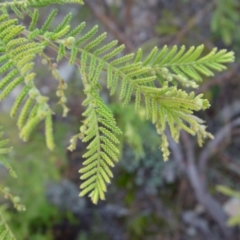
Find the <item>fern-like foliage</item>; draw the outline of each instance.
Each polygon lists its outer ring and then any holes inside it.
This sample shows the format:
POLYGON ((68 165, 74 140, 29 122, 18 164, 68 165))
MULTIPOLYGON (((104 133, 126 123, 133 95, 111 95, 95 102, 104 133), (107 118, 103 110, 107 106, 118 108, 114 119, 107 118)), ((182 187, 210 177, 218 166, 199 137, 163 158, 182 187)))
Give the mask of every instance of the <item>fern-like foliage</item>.
POLYGON ((0 162, 7 168, 9 172, 12 177, 16 178, 17 176, 15 172, 9 163, 5 160, 4 155, 8 154, 12 149, 12 148, 8 146, 9 140, 4 138, 3 139, 3 134, 5 134, 1 130, 2 127, 0 127, 0 162))
MULTIPOLYGON (((121 130, 116 126, 116 122, 111 112, 100 97, 96 87, 88 85, 90 87, 85 90, 87 97, 83 104, 87 108, 83 115, 85 119, 80 129, 81 130, 80 137, 84 143, 91 141, 87 148, 87 152, 82 156, 87 159, 83 163, 84 167, 78 172, 82 173, 81 179, 85 180, 80 187, 83 189, 79 195, 82 196, 89 192, 93 203, 97 203, 99 198, 103 200, 105 199, 106 183, 110 183, 110 179, 113 175, 110 167, 114 167, 114 162, 118 160, 118 156, 119 150, 117 145, 119 141, 116 135, 121 134, 121 130)), ((86 73, 82 72, 83 79, 86 77, 86 73)))
MULTIPOLYGON (((9 169, 10 174, 14 177, 16 177, 16 174, 10 165, 5 159, 3 156, 11 151, 11 147, 7 147, 8 141, 7 139, 3 139, 2 136, 3 136, 3 132, 0 132, 0 162, 8 169, 9 169)), ((0 214, 0 239, 11 240, 16 240, 16 239, 9 228, 4 219, 1 213, 0 214)), ((3 191, 7 189, 1 186, 0 187, 0 191, 5 194, 5 191, 3 191)))
POLYGON ((211 28, 212 30, 216 35, 221 37, 223 41, 226 45, 230 45, 233 41, 238 41, 239 43, 239 29, 238 27, 240 20, 239 12, 238 11, 240 6, 240 2, 237 0, 230 0, 226 1, 222 0, 217 0, 219 1, 215 1, 215 8, 212 15, 211 24, 211 28))
POLYGON ((60 82, 56 93, 63 108, 63 116, 67 115, 68 109, 66 104, 67 100, 64 91, 68 87, 55 70, 57 65, 45 52, 46 47, 56 51, 56 61, 58 62, 65 58, 69 59, 69 64, 77 64, 83 83, 86 99, 82 104, 87 108, 83 115, 84 119, 79 133, 72 137, 69 149, 74 150, 78 139, 89 143, 85 157, 84 166, 80 171, 81 177, 84 181, 81 186, 81 196, 88 193, 94 203, 105 198, 106 186, 112 176, 112 170, 108 167, 113 167, 118 158, 118 135, 122 132, 117 126, 113 115, 106 105, 101 97, 99 79, 103 77, 106 79, 106 85, 111 95, 118 94, 119 98, 123 105, 127 105, 130 101, 134 101, 136 112, 141 107, 145 108, 146 118, 151 120, 156 127, 157 131, 162 137, 161 147, 165 161, 169 158, 168 142, 165 133, 165 129, 169 126, 172 137, 178 142, 181 129, 197 137, 200 146, 207 137, 213 138, 211 134, 207 132, 203 121, 194 115, 195 111, 204 110, 210 106, 208 101, 204 99, 202 94, 196 95, 192 92, 183 90, 184 87, 196 89, 203 76, 213 76, 215 71, 221 71, 227 68, 225 64, 234 60, 234 54, 225 50, 213 49, 210 53, 203 55, 204 46, 186 48, 174 46, 170 48, 165 46, 160 50, 156 47, 144 58, 141 48, 134 53, 123 55, 124 45, 119 46, 117 41, 105 43, 106 33, 98 34, 98 25, 85 32, 85 21, 72 30, 70 24, 72 13, 67 14, 61 22, 52 30, 52 23, 58 11, 54 9, 41 27, 37 27, 39 13, 37 8, 51 3, 82 2, 78 1, 27 0, 0 5, 0 10, 4 13, 0 15, 0 74, 5 75, 0 81, 0 100, 4 99, 17 85, 23 85, 22 91, 17 98, 11 110, 11 116, 15 116, 19 109, 18 125, 22 140, 28 140, 32 131, 40 121, 45 120, 46 136, 46 141, 49 149, 53 149, 54 145, 52 129, 52 111, 48 103, 48 98, 42 95, 34 84, 35 73, 33 69, 35 57, 40 57, 43 64, 48 65, 53 75, 60 82), (22 25, 15 19, 10 18, 8 12, 10 7, 20 19, 23 12, 33 19, 28 27, 22 25))
POLYGON ((8 226, 6 222, 5 221, 4 216, 3 218, 2 214, 0 214, 0 239, 3 240, 16 240, 16 239, 11 230, 8 226))
POLYGON ((22 104, 23 106, 19 115, 17 124, 20 130, 20 135, 23 140, 27 141, 31 132, 34 128, 41 120, 45 119, 47 136, 47 144, 50 149, 53 149, 54 145, 52 140, 51 123, 51 111, 47 103, 48 98, 43 96, 35 86, 33 80, 36 74, 33 72, 34 60, 35 56, 43 51, 46 45, 23 37, 16 38, 25 28, 21 25, 17 25, 17 19, 10 19, 8 14, 2 14, 0 17, 0 61, 1 65, 0 70, 0 74, 5 76, 1 79, 0 86, 0 101, 6 98, 17 85, 24 83, 25 86, 13 104, 10 115, 14 117, 22 104))
MULTIPOLYGON (((4 157, 4 155, 8 154, 11 150, 12 148, 8 146, 8 144, 9 140, 4 138, 3 137, 3 130, 2 132, 0 127, 0 161, 8 170, 11 176, 15 178, 17 177, 16 173, 8 162, 4 157)), ((0 192, 5 198, 10 200, 18 211, 22 211, 26 209, 25 208, 20 202, 20 198, 11 194, 9 188, 0 185, 0 192)), ((15 236, 13 234, 9 228, 1 212, 0 213, 0 239, 7 240, 16 240, 15 236)))
MULTIPOLYGON (((2 132, 0 127, 0 160, 1 164, 3 164, 9 172, 10 176, 14 178, 17 178, 16 172, 14 170, 7 160, 5 159, 4 155, 7 155, 12 149, 12 147, 9 147, 8 144, 9 140, 4 138, 3 135, 3 130, 2 132)), ((25 208, 21 203, 20 205, 20 201, 19 197, 15 196, 13 196, 10 192, 9 188, 0 185, 0 191, 5 197, 5 198, 10 200, 13 204, 15 208, 19 211, 24 211, 25 209, 25 208)))

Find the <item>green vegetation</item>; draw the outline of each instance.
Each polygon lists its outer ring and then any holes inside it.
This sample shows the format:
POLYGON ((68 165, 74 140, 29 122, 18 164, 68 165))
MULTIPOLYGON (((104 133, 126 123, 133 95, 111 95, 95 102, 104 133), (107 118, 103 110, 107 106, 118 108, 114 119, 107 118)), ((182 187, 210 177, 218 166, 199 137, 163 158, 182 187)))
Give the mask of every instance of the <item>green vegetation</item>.
MULTIPOLYGON (((116 40, 106 43, 107 33, 98 33, 98 26, 94 26, 90 30, 86 30, 84 21, 74 28, 71 25, 72 13, 67 14, 57 26, 53 27, 54 20, 57 15, 57 10, 52 10, 41 27, 37 27, 39 16, 39 8, 55 4, 75 3, 83 4, 82 0, 48 0, 42 1, 32 0, 0 2, 0 75, 0 101, 4 100, 19 85, 21 90, 9 112, 11 117, 17 117, 17 125, 20 138, 24 141, 28 141, 33 131, 43 122, 45 127, 45 140, 47 148, 52 151, 52 158, 62 154, 53 152, 56 145, 59 152, 59 136, 53 121, 56 107, 49 97, 42 94, 36 83, 37 72, 34 67, 36 59, 40 59, 43 66, 48 67, 54 78, 59 82, 56 90, 57 102, 62 108, 62 116, 67 117, 69 110, 67 99, 67 84, 57 71, 57 62, 67 59, 70 65, 76 65, 83 84, 83 92, 86 99, 81 103, 86 110, 81 114, 84 118, 78 132, 71 139, 68 149, 72 151, 76 149, 78 139, 88 144, 84 156, 83 168, 79 170, 82 180, 80 196, 89 195, 93 203, 97 204, 99 199, 104 200, 108 184, 113 176, 112 168, 119 159, 122 134, 128 136, 137 130, 138 125, 130 123, 134 117, 122 118, 118 124, 117 112, 102 99, 101 91, 105 86, 109 91, 109 95, 118 96, 123 106, 133 109, 138 113, 134 116, 151 120, 161 138, 160 145, 164 160, 168 160, 170 153, 166 132, 168 128, 173 139, 178 143, 181 129, 196 137, 201 147, 205 139, 214 137, 206 129, 203 120, 196 116, 195 112, 209 108, 210 104, 203 94, 196 95, 192 89, 198 88, 202 78, 214 76, 214 72, 220 72, 226 69, 226 64, 234 61, 234 53, 230 51, 214 49, 209 52, 205 50, 203 45, 189 47, 165 46, 160 49, 155 47, 145 56, 141 48, 134 53, 123 55, 125 45, 119 45, 116 40), (56 53, 54 58, 46 53, 49 48, 56 53), (32 19, 27 27, 23 22, 25 18, 32 19), (99 81, 100 77, 105 77, 105 84, 99 81), (16 15, 10 15, 11 9, 16 15)), ((22 152, 10 157, 24 158, 27 165, 14 163, 13 167, 20 169, 19 184, 27 185, 24 179, 27 169, 31 166, 34 172, 27 183, 34 184, 28 187, 34 190, 34 186, 41 186, 38 182, 41 175, 44 182, 44 172, 48 177, 55 173, 50 166, 53 162, 49 161, 48 165, 41 163, 41 158, 47 158, 42 151, 43 147, 43 139, 33 138, 31 143, 27 143, 27 151, 34 152, 38 159, 27 158, 27 152, 15 148, 15 152, 22 152), (36 153, 37 148, 40 152, 36 153)), ((45 226, 50 218, 55 218, 55 210, 50 209, 44 198, 43 188, 39 188, 31 194, 40 196, 36 202, 45 214, 45 219, 41 220, 45 226)), ((143 156, 144 152, 140 137, 136 134, 133 138, 129 138, 129 144, 137 149, 136 158, 143 156)), ((26 223, 37 219, 33 209, 30 216, 25 215, 26 223)), ((26 236, 28 226, 26 225, 19 236, 26 236)), ((8 162, 1 158, 6 167, 13 173, 8 162)), ((31 206, 31 202, 28 198, 25 202, 27 208, 31 206)), ((133 225, 133 231, 138 235, 140 230, 133 225)), ((16 218, 11 220, 17 225, 21 222, 16 218)), ((225 41, 230 42, 228 35, 224 32, 225 41)), ((146 220, 143 216, 139 221, 144 225, 146 220)), ((0 153, 8 152, 8 148, 3 148, 0 153)), ((217 27, 213 23, 213 29, 217 27)), ((7 129, 3 123, 3 129, 7 129)), ((5 139, 1 143, 6 144, 5 139)))

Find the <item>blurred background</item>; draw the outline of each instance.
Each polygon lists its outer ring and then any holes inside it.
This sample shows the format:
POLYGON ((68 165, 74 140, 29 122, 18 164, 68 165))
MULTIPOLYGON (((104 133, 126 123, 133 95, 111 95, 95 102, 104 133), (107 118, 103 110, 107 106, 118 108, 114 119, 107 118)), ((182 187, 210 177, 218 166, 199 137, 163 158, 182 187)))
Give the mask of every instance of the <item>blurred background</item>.
MULTIPOLYGON (((18 195, 26 208, 25 212, 16 212, 5 199, 0 199, 5 207, 2 211, 18 240, 198 240, 240 240, 239 226, 240 222, 240 70, 240 0, 194 0, 104 0, 100 1, 86 0, 84 6, 70 5, 61 6, 55 24, 69 12, 73 13, 73 27, 85 20, 89 29, 97 23, 100 27, 100 32, 108 31, 108 41, 115 39, 126 45, 125 53, 132 52, 141 47, 147 55, 154 46, 162 47, 166 44, 170 46, 177 45, 196 46, 204 43, 206 54, 214 47, 232 50, 236 53, 236 63, 229 65, 228 70, 210 79, 205 78, 196 92, 204 94, 211 104, 211 109, 196 114, 205 120, 209 130, 216 138, 206 142, 202 148, 198 147, 195 138, 183 133, 179 146, 171 141, 170 148, 172 153, 168 162, 164 162, 159 148, 161 140, 151 123, 144 121, 144 112, 134 112, 134 104, 123 108, 117 97, 109 97, 107 89, 103 87, 102 96, 112 110, 124 134, 121 138, 121 158, 114 170, 114 177, 107 193, 106 201, 93 205, 88 198, 78 198, 80 181, 78 171, 81 167, 86 145, 80 142, 73 153, 66 150, 71 136, 78 132, 84 110, 81 104, 84 99, 81 80, 77 69, 63 61, 58 65, 59 74, 64 78, 68 85, 66 93, 70 110, 68 118, 61 118, 61 107, 54 105, 57 100, 55 95, 57 83, 51 76, 50 70, 40 64, 40 60, 36 60, 36 71, 38 75, 36 82, 42 93, 50 96, 55 109, 54 126, 56 148, 52 153, 45 148, 44 128, 39 128, 28 143, 24 143, 18 139, 18 132, 15 119, 10 119, 8 111, 19 90, 15 89, 11 96, 0 105, 0 125, 3 125, 14 149, 8 159, 14 168, 18 176, 17 180, 9 177, 6 169, 1 168, 0 181, 10 187, 12 193, 18 195)), ((39 26, 43 23, 53 7, 42 8, 39 26)), ((99 79, 104 87, 105 79, 99 79)))

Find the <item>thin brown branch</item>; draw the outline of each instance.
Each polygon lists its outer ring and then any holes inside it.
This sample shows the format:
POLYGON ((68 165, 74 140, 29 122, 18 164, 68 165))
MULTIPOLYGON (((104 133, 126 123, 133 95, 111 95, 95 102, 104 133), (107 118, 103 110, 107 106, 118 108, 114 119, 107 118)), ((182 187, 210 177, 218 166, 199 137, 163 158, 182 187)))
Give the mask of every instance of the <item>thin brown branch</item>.
POLYGON ((201 176, 195 162, 196 158, 194 154, 194 150, 192 142, 190 139, 189 135, 186 133, 181 134, 184 143, 184 147, 186 152, 186 162, 187 160, 186 173, 187 175, 190 183, 195 193, 197 199, 199 203, 203 205, 212 218, 216 221, 221 228, 223 232, 224 236, 230 239, 231 233, 231 231, 226 225, 227 218, 222 209, 219 203, 209 194, 205 185, 201 178, 201 176))
POLYGON ((226 169, 232 173, 233 173, 237 176, 240 177, 240 167, 238 163, 237 165, 238 160, 226 153, 222 153, 219 157, 220 158, 222 163, 226 169))
POLYGON ((208 143, 204 148, 200 154, 199 159, 199 168, 202 174, 204 175, 206 171, 207 165, 207 163, 211 156, 217 153, 221 147, 222 148, 225 145, 229 143, 229 139, 231 138, 227 137, 231 134, 232 129, 240 125, 240 117, 239 117, 223 127, 215 134, 215 138, 209 142, 208 143))
POLYGON ((125 14, 125 25, 127 26, 132 25, 131 11, 132 9, 133 4, 133 0, 128 0, 126 1, 125 14))
POLYGON ((178 33, 170 43, 172 46, 172 44, 176 44, 180 42, 181 40, 194 26, 199 23, 204 16, 213 8, 214 4, 213 2, 210 2, 206 7, 199 11, 196 15, 192 17, 184 27, 178 33))
POLYGON ((232 233, 231 229, 226 226, 226 222, 227 218, 224 213, 220 205, 208 192, 206 186, 202 180, 202 179, 196 164, 196 157, 194 151, 194 147, 192 142, 189 137, 186 133, 182 133, 181 138, 184 145, 184 150, 181 150, 180 146, 179 146, 169 137, 169 143, 175 159, 180 165, 185 167, 183 169, 192 187, 196 197, 197 201, 204 206, 206 210, 212 218, 220 227, 225 238, 227 239, 231 239, 232 233), (185 153, 185 158, 183 153, 185 153))
POLYGON ((134 45, 131 43, 119 29, 117 25, 117 24, 107 17, 96 3, 92 0, 85 0, 86 5, 89 7, 94 14, 105 26, 119 42, 125 45, 127 50, 133 52, 135 49, 134 45))

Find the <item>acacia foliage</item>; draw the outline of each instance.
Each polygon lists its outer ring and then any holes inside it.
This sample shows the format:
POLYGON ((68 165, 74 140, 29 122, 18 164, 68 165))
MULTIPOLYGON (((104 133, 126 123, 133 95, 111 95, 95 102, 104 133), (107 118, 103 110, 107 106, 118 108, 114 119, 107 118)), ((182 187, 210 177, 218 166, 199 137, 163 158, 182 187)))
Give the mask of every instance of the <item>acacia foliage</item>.
POLYGON ((74 151, 78 139, 88 143, 87 152, 82 156, 85 158, 84 167, 80 170, 82 182, 80 195, 89 194, 93 202, 97 203, 99 199, 105 199, 107 184, 113 176, 111 168, 119 158, 118 136, 121 132, 112 113, 101 97, 101 87, 99 79, 104 77, 110 95, 117 94, 124 105, 128 105, 130 101, 134 101, 136 112, 143 106, 146 114, 146 118, 151 120, 162 140, 160 146, 165 160, 169 158, 168 142, 165 132, 168 126, 174 140, 178 142, 181 129, 195 136, 196 134, 200 147, 206 137, 212 138, 211 134, 206 131, 204 121, 195 116, 193 112, 207 109, 210 105, 207 99, 204 99, 203 94, 195 95, 194 91, 190 91, 185 89, 197 88, 203 77, 213 76, 215 71, 219 72, 226 69, 225 63, 234 61, 234 53, 215 49, 204 55, 204 46, 186 48, 185 46, 175 47, 164 46, 159 50, 156 46, 145 58, 141 48, 134 53, 123 55, 124 45, 119 45, 116 40, 106 43, 106 33, 98 34, 98 25, 85 31, 85 21, 73 29, 70 24, 72 13, 67 14, 53 30, 52 23, 57 14, 57 9, 51 12, 41 27, 38 26, 39 8, 51 4, 73 2, 82 4, 81 0, 71 0, 67 1, 55 0, 27 0, 9 2, 0 4, 0 76, 0 101, 4 100, 19 84, 22 88, 10 111, 12 117, 18 116, 17 123, 21 137, 24 141, 28 140, 32 131, 40 122, 45 121, 46 146, 51 150, 55 147, 54 140, 52 116, 53 110, 49 103, 49 97, 42 95, 35 83, 36 73, 34 69, 35 59, 38 57, 42 59, 42 63, 49 67, 54 77, 60 82, 56 93, 59 98, 59 103, 63 109, 63 116, 67 116, 68 110, 65 91, 68 86, 58 73, 52 58, 47 55, 46 49, 50 48, 56 51, 55 61, 59 63, 64 57, 68 59, 70 65, 75 64, 80 72, 86 98, 83 104, 86 109, 83 115, 84 119, 79 132, 71 138, 68 150, 74 151), (31 19, 30 25, 26 26, 20 21, 27 14, 31 19), (9 8, 17 14, 15 18, 10 17, 9 8))

